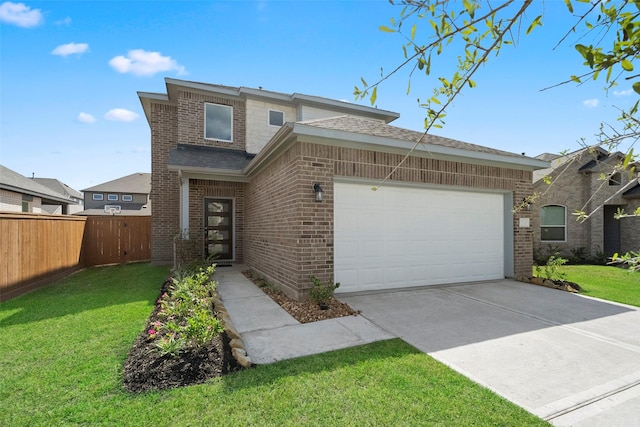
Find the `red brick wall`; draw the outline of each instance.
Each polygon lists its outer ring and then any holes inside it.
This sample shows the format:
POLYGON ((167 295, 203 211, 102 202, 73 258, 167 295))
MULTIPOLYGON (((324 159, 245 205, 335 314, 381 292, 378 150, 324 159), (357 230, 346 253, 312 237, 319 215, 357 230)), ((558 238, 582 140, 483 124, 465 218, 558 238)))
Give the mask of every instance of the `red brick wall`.
MULTIPOLYGON (((303 297, 310 286, 309 275, 315 275, 323 280, 333 277, 333 176, 383 179, 402 159, 403 155, 380 153, 348 148, 328 146, 298 142, 247 184, 245 250, 247 264, 283 288, 291 297, 303 297), (314 202, 313 182, 319 182, 324 190, 324 202, 314 202)), ((398 169, 391 179, 402 181, 512 191, 514 203, 531 193, 531 172, 492 166, 482 166, 442 160, 411 157, 398 169)), ((530 216, 531 212, 514 213, 514 229, 515 277, 530 274, 532 257, 531 228, 519 229, 519 218, 530 216)))
POLYGON ((152 202, 152 262, 160 264, 173 263, 173 237, 180 232, 179 216, 179 184, 177 172, 167 170, 167 160, 169 151, 177 146, 177 107, 152 102, 150 119, 151 135, 151 146, 152 170, 150 198, 152 202))

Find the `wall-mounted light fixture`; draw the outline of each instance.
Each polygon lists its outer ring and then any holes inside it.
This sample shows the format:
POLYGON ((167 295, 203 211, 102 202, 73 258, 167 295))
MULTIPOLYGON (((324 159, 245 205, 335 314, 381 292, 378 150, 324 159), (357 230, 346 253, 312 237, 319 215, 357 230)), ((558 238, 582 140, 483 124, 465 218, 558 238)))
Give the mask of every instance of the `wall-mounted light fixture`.
POLYGON ((532 208, 531 203, 525 196, 522 201, 522 205, 525 211, 531 211, 532 208))
POLYGON ((315 183, 314 182, 313 189, 315 193, 315 201, 318 202, 322 202, 323 198, 323 190, 320 185, 319 183, 315 183))

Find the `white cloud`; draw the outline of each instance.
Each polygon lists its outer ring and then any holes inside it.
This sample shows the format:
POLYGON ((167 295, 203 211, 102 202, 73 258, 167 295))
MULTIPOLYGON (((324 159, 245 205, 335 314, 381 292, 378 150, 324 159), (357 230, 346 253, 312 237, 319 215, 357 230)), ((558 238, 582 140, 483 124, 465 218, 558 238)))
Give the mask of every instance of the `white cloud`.
POLYGON ((127 57, 121 56, 116 56, 109 61, 109 65, 117 71, 121 73, 131 73, 138 76, 152 76, 158 72, 171 71, 175 70, 178 75, 182 75, 187 74, 185 67, 178 64, 175 60, 168 56, 163 56, 158 52, 150 52, 140 49, 135 49, 128 52, 127 57))
POLYGON ((81 111, 77 117, 78 122, 85 123, 93 123, 96 121, 95 117, 90 114, 82 112, 81 111))
POLYGON ((616 91, 613 92, 615 96, 628 96, 632 94, 634 92, 633 89, 626 89, 628 90, 616 91))
POLYGON ((86 43, 75 43, 71 42, 73 43, 64 44, 57 47, 51 52, 51 54, 65 57, 69 55, 75 54, 79 55, 88 51, 90 46, 86 43))
POLYGON ((135 120, 140 117, 138 114, 132 111, 120 108, 116 108, 109 111, 104 115, 105 119, 113 121, 130 122, 135 120))
POLYGON ((56 25, 63 25, 68 26, 70 25, 72 21, 70 17, 66 17, 65 19, 59 20, 54 23, 56 25))
POLYGON ((5 23, 27 28, 33 27, 41 24, 44 20, 43 16, 39 8, 31 10, 31 8, 22 3, 5 2, 0 5, 0 21, 5 23))
POLYGON ((597 99, 589 99, 583 101, 583 105, 589 108, 594 108, 598 106, 599 104, 599 100, 597 99))

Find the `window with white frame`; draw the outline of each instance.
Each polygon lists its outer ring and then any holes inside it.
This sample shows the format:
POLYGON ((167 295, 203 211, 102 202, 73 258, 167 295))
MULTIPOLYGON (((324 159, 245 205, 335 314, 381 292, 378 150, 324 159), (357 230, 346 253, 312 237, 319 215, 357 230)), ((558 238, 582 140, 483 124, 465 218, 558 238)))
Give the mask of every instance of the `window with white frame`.
POLYGON ((268 111, 269 119, 269 125, 274 126, 282 126, 284 123, 284 111, 270 110, 268 111))
POLYGON ((232 142, 233 128, 232 120, 233 114, 233 108, 230 106, 205 103, 205 138, 218 140, 232 142))
POLYGON ((109 202, 110 201, 117 201, 118 199, 118 195, 116 194, 108 194, 107 198, 109 202))
POLYGON ((565 206, 553 205, 542 206, 540 214, 541 234, 541 241, 566 241, 566 210, 565 206))
POLYGON ((124 194, 123 196, 122 194, 122 201, 127 202, 131 202, 132 200, 132 195, 128 195, 124 194))
POLYGON ((92 196, 92 200, 96 201, 100 201, 104 200, 104 198, 103 194, 98 194, 94 193, 92 196))

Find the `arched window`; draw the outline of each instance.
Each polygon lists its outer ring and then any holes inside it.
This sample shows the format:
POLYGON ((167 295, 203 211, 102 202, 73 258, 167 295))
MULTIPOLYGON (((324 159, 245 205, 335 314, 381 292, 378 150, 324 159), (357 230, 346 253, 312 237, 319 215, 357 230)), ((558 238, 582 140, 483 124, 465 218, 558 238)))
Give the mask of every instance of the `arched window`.
POLYGON ((553 205, 542 206, 540 214, 541 234, 541 241, 566 241, 566 210, 565 206, 553 205))

